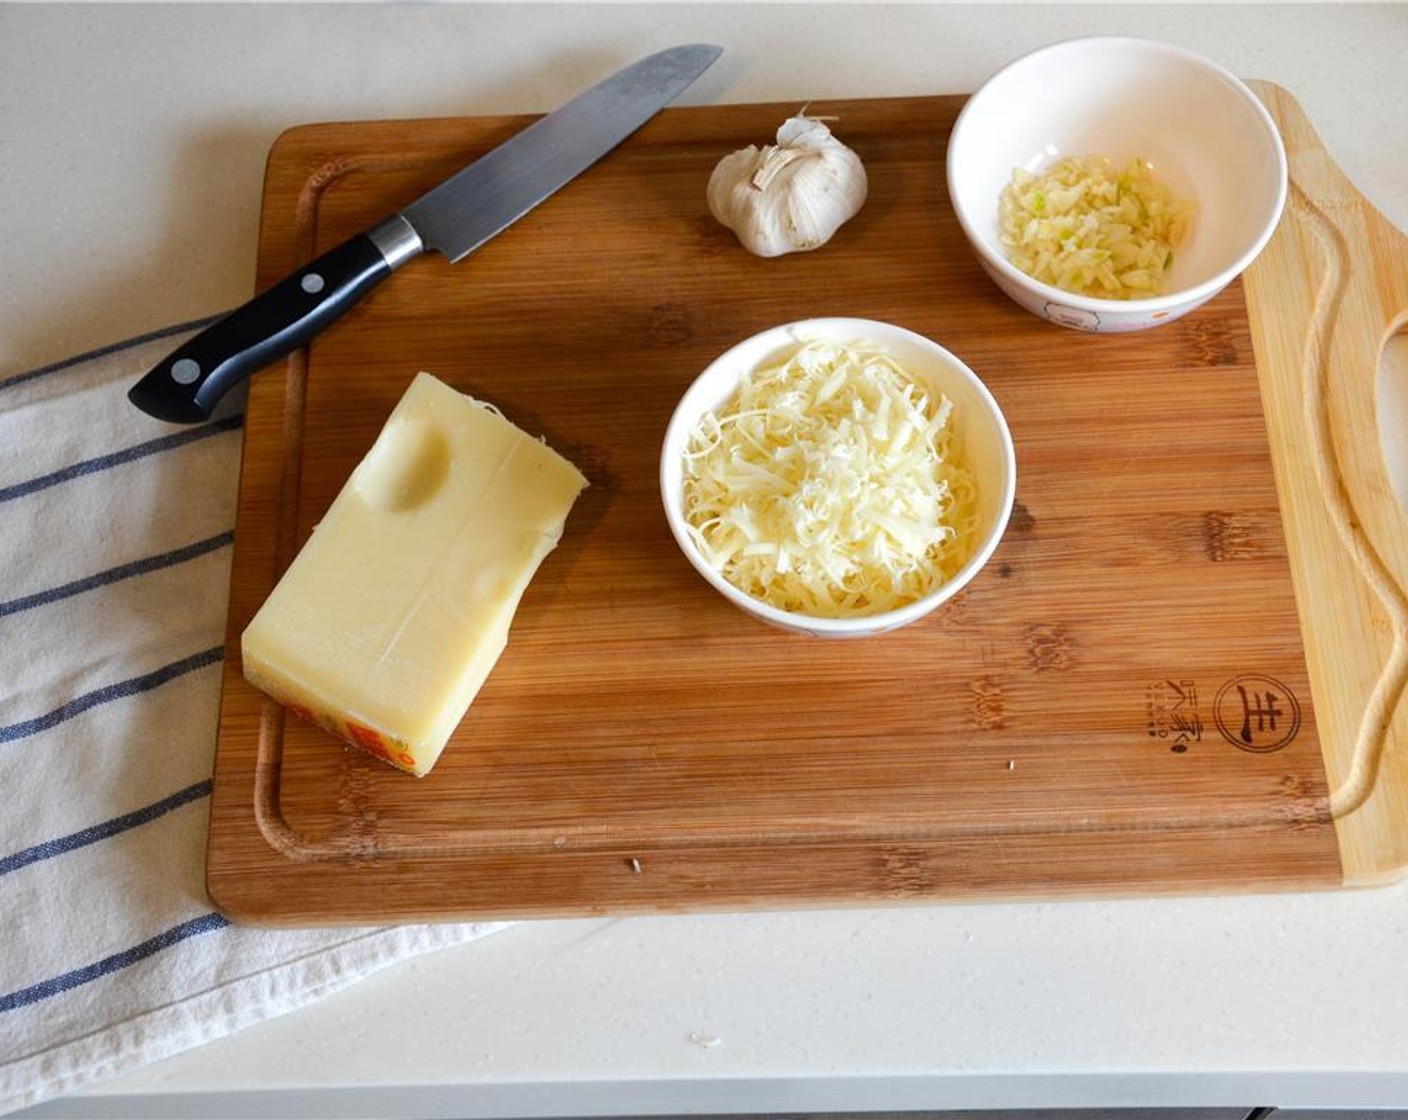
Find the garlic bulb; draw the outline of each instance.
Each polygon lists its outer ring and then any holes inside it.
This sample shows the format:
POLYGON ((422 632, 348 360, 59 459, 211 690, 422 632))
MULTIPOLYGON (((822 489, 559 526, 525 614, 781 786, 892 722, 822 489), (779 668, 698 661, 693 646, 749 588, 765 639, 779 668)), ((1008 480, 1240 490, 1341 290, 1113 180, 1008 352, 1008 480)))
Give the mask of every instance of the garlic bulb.
POLYGON ((857 213, 867 196, 867 178, 859 156, 835 138, 821 120, 800 114, 784 122, 777 132, 777 145, 747 147, 723 158, 712 172, 707 189, 708 206, 715 219, 735 232, 745 249, 765 258, 814 249, 826 243, 841 225, 857 213))

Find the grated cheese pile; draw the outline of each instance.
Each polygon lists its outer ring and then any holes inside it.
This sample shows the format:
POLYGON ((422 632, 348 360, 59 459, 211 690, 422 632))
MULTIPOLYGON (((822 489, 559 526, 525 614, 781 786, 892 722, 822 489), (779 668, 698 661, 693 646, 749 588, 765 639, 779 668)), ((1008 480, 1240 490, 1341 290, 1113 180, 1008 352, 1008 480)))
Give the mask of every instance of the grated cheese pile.
POLYGON ((706 413, 691 437, 685 458, 685 521, 708 562, 736 587, 772 606, 817 617, 846 617, 879 614, 919 599, 949 580, 967 559, 976 518, 974 481, 959 459, 952 426, 953 403, 922 388, 887 353, 868 345, 810 342, 782 365, 750 373, 722 414, 706 413))
POLYGON ((1154 177, 1147 163, 1135 158, 1121 173, 1112 172, 1110 161, 1097 157, 1068 157, 1040 176, 1016 167, 1000 198, 1000 239, 1014 266, 1037 280, 1074 293, 1105 299, 1136 299, 1157 296, 1174 261, 1174 252, 1186 236, 1194 211, 1193 204, 1178 199, 1154 177))

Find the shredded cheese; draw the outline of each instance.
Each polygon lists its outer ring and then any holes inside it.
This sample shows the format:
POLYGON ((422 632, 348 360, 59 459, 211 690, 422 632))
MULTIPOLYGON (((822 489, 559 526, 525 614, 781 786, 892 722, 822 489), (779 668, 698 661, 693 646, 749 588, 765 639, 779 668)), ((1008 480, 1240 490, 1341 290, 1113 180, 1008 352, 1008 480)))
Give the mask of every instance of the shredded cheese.
POLYGON ((923 388, 884 350, 862 343, 847 345, 817 341, 806 344, 783 364, 747 374, 734 398, 718 414, 707 412, 691 435, 684 459, 684 512, 689 531, 708 563, 739 589, 778 609, 819 617, 839 618, 883 613, 922 598, 952 578, 967 559, 976 522, 974 482, 955 445, 952 402, 923 388))
POLYGON ((1106 299, 1146 299, 1158 294, 1173 263, 1174 253, 1185 237, 1194 213, 1193 204, 1178 199, 1156 179, 1147 163, 1136 158, 1121 172, 1112 172, 1110 161, 1097 157, 1068 157, 1040 176, 1016 167, 1001 196, 1000 239, 1013 265, 1038 280, 1070 292, 1106 299))

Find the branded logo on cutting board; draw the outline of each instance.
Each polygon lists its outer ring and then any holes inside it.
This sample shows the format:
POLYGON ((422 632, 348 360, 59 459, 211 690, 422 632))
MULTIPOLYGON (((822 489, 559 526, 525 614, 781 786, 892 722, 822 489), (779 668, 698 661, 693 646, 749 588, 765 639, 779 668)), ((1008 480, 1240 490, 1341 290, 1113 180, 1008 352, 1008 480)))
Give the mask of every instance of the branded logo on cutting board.
POLYGON ((1190 679, 1170 679, 1150 683, 1146 688, 1147 731, 1150 737, 1166 742, 1174 753, 1185 753, 1192 744, 1202 742, 1204 727, 1198 704, 1197 683, 1190 679))
MULTIPOLYGON (((1216 693, 1211 708, 1212 723, 1224 740, 1241 750, 1259 754, 1272 753, 1287 747, 1295 738, 1301 726, 1301 709, 1297 697, 1281 680, 1261 674, 1242 674, 1223 683, 1216 693)), ((1146 729, 1149 737, 1168 745, 1170 751, 1181 754, 1204 741, 1206 727, 1196 680, 1170 677, 1146 685, 1146 729)))
POLYGON ((1281 682, 1272 677, 1255 674, 1247 674, 1235 678, 1222 686, 1214 702, 1214 719, 1222 737, 1240 749, 1255 753, 1269 753, 1281 750, 1296 738, 1301 722, 1300 706, 1293 692, 1281 682))

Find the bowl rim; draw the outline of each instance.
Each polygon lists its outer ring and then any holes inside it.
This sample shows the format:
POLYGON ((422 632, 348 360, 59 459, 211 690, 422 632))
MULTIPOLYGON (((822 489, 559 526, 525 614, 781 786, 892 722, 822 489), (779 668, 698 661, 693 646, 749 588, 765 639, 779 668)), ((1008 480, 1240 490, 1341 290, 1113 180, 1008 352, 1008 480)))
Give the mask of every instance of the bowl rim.
POLYGON ((1132 36, 1079 36, 1047 44, 1009 61, 991 74, 970 96, 958 114, 948 136, 945 160, 945 186, 957 221, 980 260, 1026 290, 1050 302, 1074 309, 1109 314, 1121 312, 1142 316, 1202 302, 1230 283, 1258 256, 1278 227, 1288 197, 1288 163, 1283 140, 1269 110, 1246 83, 1216 62, 1191 49, 1161 40, 1132 36), (1226 268, 1198 284, 1147 298, 1123 300, 1104 299, 1070 292, 1038 280, 1012 265, 1005 255, 992 250, 953 190, 957 140, 962 134, 981 96, 998 80, 1044 56, 1096 45, 1129 45, 1178 57, 1221 77, 1251 109, 1270 140, 1277 164, 1277 190, 1274 204, 1257 237, 1239 257, 1226 268))
POLYGON ((1014 441, 1005 414, 987 385, 969 365, 937 341, 897 324, 862 317, 826 316, 791 321, 766 328, 734 343, 715 357, 695 376, 675 406, 662 438, 659 468, 660 497, 671 533, 688 563, 733 605, 774 626, 819 637, 868 636, 896 629, 918 620, 956 595, 983 569, 1004 536, 1015 500, 1017 467, 1014 441), (886 612, 845 618, 829 618, 782 610, 757 599, 735 586, 704 561, 688 532, 678 495, 671 492, 668 477, 682 447, 687 423, 698 411, 685 412, 685 405, 710 375, 743 348, 761 345, 766 338, 777 336, 778 345, 765 348, 765 352, 775 351, 789 341, 804 344, 807 331, 825 330, 859 339, 876 329, 931 351, 975 391, 997 428, 1003 463, 1003 489, 990 531, 952 579, 922 598, 886 612))

